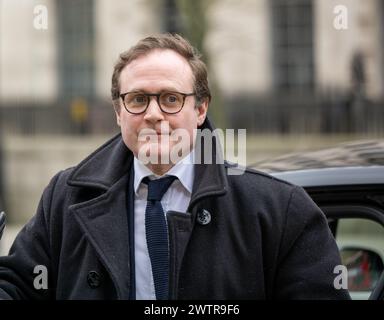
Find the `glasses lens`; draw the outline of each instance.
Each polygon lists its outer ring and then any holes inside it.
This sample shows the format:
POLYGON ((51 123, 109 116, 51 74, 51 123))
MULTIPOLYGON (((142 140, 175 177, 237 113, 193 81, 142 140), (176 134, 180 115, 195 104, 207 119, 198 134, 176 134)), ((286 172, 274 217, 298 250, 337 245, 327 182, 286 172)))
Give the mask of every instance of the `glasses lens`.
POLYGON ((160 96, 160 100, 161 108, 166 112, 171 113, 175 113, 179 111, 182 108, 183 104, 183 95, 173 92, 163 92, 160 96))
POLYGON ((148 101, 148 97, 145 95, 141 93, 129 93, 125 95, 124 99, 124 103, 129 112, 136 113, 140 113, 144 111, 147 105, 148 101))

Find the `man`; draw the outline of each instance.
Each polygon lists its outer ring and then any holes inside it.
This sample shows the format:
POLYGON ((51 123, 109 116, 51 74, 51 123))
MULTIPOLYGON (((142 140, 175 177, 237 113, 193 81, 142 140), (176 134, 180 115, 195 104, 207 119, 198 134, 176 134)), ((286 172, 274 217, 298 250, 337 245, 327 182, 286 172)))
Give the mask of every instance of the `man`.
MULTIPOLYGON (((102 146, 77 166, 58 173, 52 180, 43 195, 37 213, 16 238, 9 255, 0 259, 0 297, 14 299, 45 298, 68 299, 343 299, 349 297, 347 291, 334 288, 334 268, 341 263, 336 245, 323 214, 302 189, 259 172, 247 170, 241 174, 228 174, 228 164, 221 163, 215 147, 211 150, 202 146, 196 134, 198 128, 212 130, 207 114, 210 96, 205 65, 191 45, 180 36, 166 34, 144 39, 119 57, 112 78, 112 96, 118 124, 122 132, 102 146), (204 154, 212 152, 213 164, 195 163, 197 150, 204 154), (48 276, 46 284, 43 280, 44 269, 48 276), (174 132, 184 132, 174 140, 174 132)), ((213 135, 213 145, 218 144, 213 135)))

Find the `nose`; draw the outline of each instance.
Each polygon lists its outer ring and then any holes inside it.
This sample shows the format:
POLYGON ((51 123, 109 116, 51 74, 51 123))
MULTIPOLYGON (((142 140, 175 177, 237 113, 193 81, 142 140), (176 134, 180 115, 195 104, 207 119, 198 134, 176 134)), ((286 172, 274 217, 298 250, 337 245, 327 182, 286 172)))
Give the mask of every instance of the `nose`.
POLYGON ((149 104, 144 116, 144 119, 151 122, 155 122, 159 121, 164 120, 164 116, 162 111, 161 110, 159 105, 158 104, 156 97, 150 97, 150 99, 149 104))

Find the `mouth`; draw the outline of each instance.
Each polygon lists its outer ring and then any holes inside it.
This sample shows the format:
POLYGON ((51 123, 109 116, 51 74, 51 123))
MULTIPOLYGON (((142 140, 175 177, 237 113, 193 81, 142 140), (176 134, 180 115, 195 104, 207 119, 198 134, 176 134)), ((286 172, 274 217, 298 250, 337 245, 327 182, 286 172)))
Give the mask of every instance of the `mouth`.
POLYGON ((158 135, 162 135, 166 136, 170 135, 170 132, 158 131, 154 132, 154 134, 158 135))
POLYGON ((151 136, 162 137, 166 137, 170 136, 170 134, 158 133, 148 133, 144 134, 141 134, 140 137, 147 137, 151 136))
POLYGON ((167 134, 154 132, 152 133, 148 133, 139 135, 139 141, 146 142, 159 142, 164 141, 170 139, 170 134, 167 134))
POLYGON ((139 136, 167 136, 171 135, 171 132, 165 131, 159 131, 151 129, 144 129, 139 132, 139 136))

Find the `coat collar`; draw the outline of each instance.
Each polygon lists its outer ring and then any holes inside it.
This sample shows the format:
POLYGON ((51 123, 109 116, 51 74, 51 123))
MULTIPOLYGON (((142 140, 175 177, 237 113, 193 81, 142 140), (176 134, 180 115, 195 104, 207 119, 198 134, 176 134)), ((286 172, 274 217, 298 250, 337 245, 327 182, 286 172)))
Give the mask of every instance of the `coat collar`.
MULTIPOLYGON (((120 134, 118 134, 104 144, 85 159, 74 169, 68 180, 68 184, 72 186, 83 187, 99 188, 105 191, 109 189, 123 176, 129 171, 133 161, 133 154, 125 145, 120 134)), ((219 141, 214 137, 212 143, 212 164, 196 164, 194 183, 191 201, 191 206, 203 197, 215 195, 221 195, 225 193, 227 188, 227 180, 222 154, 221 147, 219 141), (214 163, 217 159, 219 163, 214 163)), ((215 129, 207 117, 200 129, 207 129, 212 132, 215 129)), ((196 146, 201 155, 201 159, 204 159, 204 143, 196 146)))
POLYGON ((123 176, 129 171, 133 160, 133 154, 125 145, 121 137, 121 134, 118 134, 104 144, 86 158, 75 167, 68 179, 68 184, 72 186, 98 188, 105 190, 107 190, 123 176))

